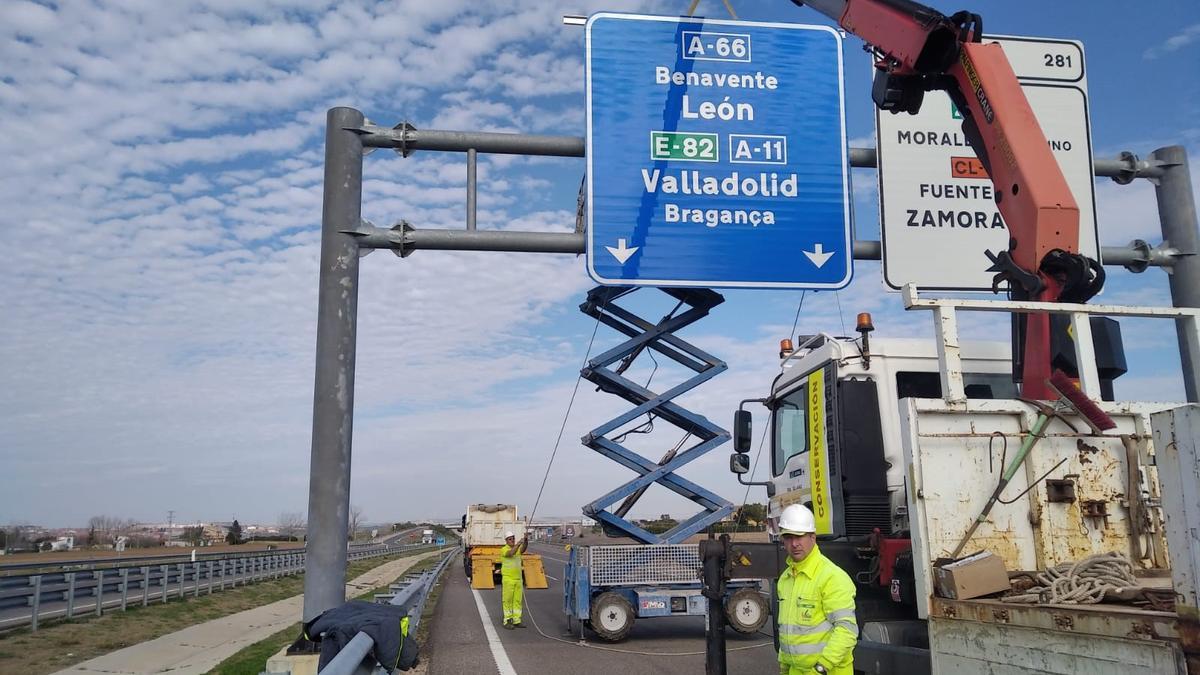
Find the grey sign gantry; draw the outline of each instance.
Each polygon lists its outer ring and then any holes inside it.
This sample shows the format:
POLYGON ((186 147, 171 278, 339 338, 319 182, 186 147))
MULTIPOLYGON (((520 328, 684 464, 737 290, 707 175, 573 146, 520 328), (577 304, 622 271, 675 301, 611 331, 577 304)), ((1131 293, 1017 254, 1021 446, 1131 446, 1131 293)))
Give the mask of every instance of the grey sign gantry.
MULTIPOLYGON (((583 137, 419 130, 405 123, 389 128, 370 124, 359 110, 338 106, 327 113, 314 404, 309 493, 309 533, 303 616, 306 621, 344 602, 350 485, 359 265, 360 254, 375 249, 389 249, 403 257, 419 249, 585 254, 585 232, 580 228, 562 232, 481 231, 475 228, 476 152, 568 157, 584 157, 583 137), (466 228, 459 230, 424 230, 402 221, 391 228, 374 227, 361 218, 364 150, 390 148, 405 157, 418 150, 467 153, 468 167, 466 228)), ((1144 160, 1124 152, 1120 158, 1094 161, 1095 174, 1124 184, 1142 176, 1155 184, 1163 243, 1157 247, 1140 240, 1123 247, 1103 247, 1102 262, 1140 272, 1151 266, 1167 267, 1173 306, 1200 307, 1200 250, 1195 203, 1185 150, 1178 145, 1157 149, 1144 160)), ((1200 354, 1194 346, 1200 343, 1183 323, 1177 323, 1187 400, 1199 402, 1200 354)), ((854 259, 880 259, 879 241, 854 241, 854 259)), ((853 167, 875 167, 875 149, 850 148, 850 160, 853 167)))

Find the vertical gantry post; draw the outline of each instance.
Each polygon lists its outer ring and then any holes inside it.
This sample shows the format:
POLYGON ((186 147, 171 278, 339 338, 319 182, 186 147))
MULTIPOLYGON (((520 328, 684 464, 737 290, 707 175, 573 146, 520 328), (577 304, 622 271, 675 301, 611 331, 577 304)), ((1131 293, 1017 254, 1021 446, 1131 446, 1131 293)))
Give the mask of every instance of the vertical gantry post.
POLYGON ((585 506, 584 514, 642 543, 677 543, 729 514, 733 506, 728 501, 675 473, 681 467, 705 454, 729 439, 729 431, 671 401, 726 369, 726 364, 673 334, 705 316, 712 308, 725 300, 719 293, 705 289, 659 288, 678 302, 677 310, 685 305, 690 308, 678 314, 674 311, 656 324, 650 322, 615 304, 617 299, 636 290, 625 287, 598 287, 589 292, 587 302, 580 306, 581 311, 629 337, 625 342, 589 360, 580 375, 604 391, 624 398, 635 407, 589 432, 582 440, 584 445, 640 475, 585 506), (607 510, 617 501, 638 495, 654 482, 700 505, 703 509, 662 535, 655 535, 624 518, 632 499, 615 512, 607 510), (671 423, 698 441, 689 448, 668 452, 658 463, 643 457, 608 436, 644 414, 671 423), (637 356, 650 349, 696 372, 693 376, 659 394, 621 375, 637 356))
MULTIPOLYGON (((1179 251, 1168 274, 1172 302, 1175 307, 1200 307, 1200 226, 1198 222, 1195 197, 1193 193, 1186 151, 1182 146, 1170 146, 1153 151, 1149 160, 1161 164, 1162 176, 1154 180, 1162 234, 1165 244, 1179 251)), ((1200 402, 1200 337, 1195 320, 1178 319, 1176 323, 1186 397, 1189 402, 1200 402)))
POLYGON ((359 263, 359 249, 352 233, 361 222, 363 146, 359 132, 365 120, 361 111, 340 107, 328 110, 327 119, 315 379, 308 515, 308 532, 303 617, 306 622, 345 601, 344 578, 346 568, 350 478, 359 263))

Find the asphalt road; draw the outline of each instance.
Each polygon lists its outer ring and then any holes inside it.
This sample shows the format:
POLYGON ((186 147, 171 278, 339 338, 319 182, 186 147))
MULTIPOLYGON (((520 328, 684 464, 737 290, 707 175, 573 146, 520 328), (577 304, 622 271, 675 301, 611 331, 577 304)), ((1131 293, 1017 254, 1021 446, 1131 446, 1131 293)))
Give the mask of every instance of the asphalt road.
MULTIPOLYGON (((668 617, 637 620, 628 639, 618 643, 608 643, 574 621, 570 627, 563 611, 562 578, 567 555, 561 545, 534 543, 530 551, 542 556, 551 587, 545 590, 526 590, 523 630, 502 630, 500 588, 472 591, 459 563, 451 569, 439 600, 425 649, 430 664, 429 675, 457 675, 465 672, 534 675, 544 673, 569 673, 583 675, 638 675, 688 673, 705 673, 703 617, 668 617), (480 617, 480 605, 486 613, 488 628, 480 617)), ((726 633, 728 674, 774 673, 779 672, 767 624, 762 634, 745 636, 728 629, 726 633)))

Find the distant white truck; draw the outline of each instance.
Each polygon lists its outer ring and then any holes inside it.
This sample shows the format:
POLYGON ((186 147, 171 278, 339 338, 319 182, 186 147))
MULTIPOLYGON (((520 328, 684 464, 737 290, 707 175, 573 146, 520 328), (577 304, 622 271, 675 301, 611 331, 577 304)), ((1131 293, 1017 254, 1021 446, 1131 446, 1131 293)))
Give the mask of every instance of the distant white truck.
POLYGON ((69 551, 73 550, 74 544, 74 538, 70 536, 66 537, 60 537, 50 543, 50 551, 69 551))
MULTIPOLYGON (((504 504, 474 504, 468 506, 462 520, 463 530, 464 566, 473 588, 482 589, 493 588, 500 574, 500 554, 505 542, 505 534, 511 530, 519 540, 527 530, 526 523, 518 518, 516 505, 504 504)), ((541 556, 527 551, 522 557, 522 565, 525 587, 529 589, 544 589, 548 587, 541 556)))
POLYGON ((423 530, 422 535, 421 544, 430 544, 434 543, 434 531, 431 529, 423 530))

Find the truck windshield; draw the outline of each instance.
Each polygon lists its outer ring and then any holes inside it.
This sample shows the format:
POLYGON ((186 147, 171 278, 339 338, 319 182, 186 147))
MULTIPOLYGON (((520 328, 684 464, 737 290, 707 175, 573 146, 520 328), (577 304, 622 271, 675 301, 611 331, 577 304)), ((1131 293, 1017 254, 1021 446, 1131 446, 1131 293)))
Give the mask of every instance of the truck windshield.
POLYGON ((792 456, 806 452, 808 448, 808 417, 806 413, 806 404, 807 386, 801 386, 778 401, 772 416, 774 435, 773 475, 778 475, 783 471, 787 461, 792 456))

